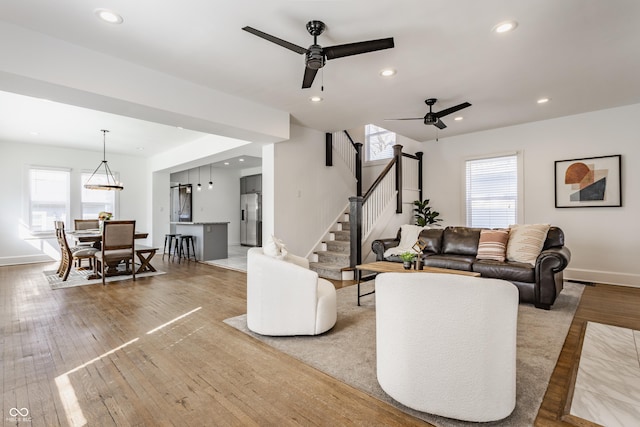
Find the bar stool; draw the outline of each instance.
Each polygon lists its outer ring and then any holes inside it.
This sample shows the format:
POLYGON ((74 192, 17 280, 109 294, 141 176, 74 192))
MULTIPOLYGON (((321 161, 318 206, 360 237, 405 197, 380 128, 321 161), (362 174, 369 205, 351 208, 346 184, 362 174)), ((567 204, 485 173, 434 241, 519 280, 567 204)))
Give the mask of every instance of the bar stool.
POLYGON ((178 239, 181 234, 165 234, 164 246, 163 251, 162 259, 164 259, 165 254, 168 254, 170 258, 172 253, 172 247, 175 245, 176 248, 178 244, 178 239), (168 246, 168 252, 167 249, 167 244, 168 246))
POLYGON ((194 243, 194 236, 190 235, 181 235, 177 237, 177 242, 174 253, 178 251, 178 263, 183 258, 186 260, 190 260, 192 255, 194 261, 197 261, 194 243), (186 252, 186 258, 185 255, 185 250, 186 252))

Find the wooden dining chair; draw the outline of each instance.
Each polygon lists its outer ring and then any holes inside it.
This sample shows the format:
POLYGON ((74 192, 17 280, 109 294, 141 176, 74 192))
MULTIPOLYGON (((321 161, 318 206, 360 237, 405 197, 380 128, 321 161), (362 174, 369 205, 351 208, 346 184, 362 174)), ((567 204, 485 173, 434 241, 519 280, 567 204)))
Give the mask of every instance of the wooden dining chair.
POLYGON ((74 229, 77 230, 98 229, 99 227, 99 220, 97 219, 74 219, 74 229))
POLYGON ((105 221, 103 225, 101 250, 96 253, 96 261, 94 270, 101 273, 103 286, 105 283, 105 278, 109 265, 114 266, 124 261, 127 269, 130 270, 135 281, 135 247, 134 243, 135 235, 135 220, 118 220, 116 221, 105 221))
POLYGON ((84 259, 89 259, 89 266, 95 268, 93 261, 98 250, 92 247, 79 247, 71 248, 68 243, 64 229, 64 221, 55 221, 54 223, 57 239, 60 247, 61 255, 61 261, 57 272, 59 277, 62 277, 63 282, 67 280, 72 267, 73 261, 77 261, 77 265, 80 266, 81 260, 84 259))

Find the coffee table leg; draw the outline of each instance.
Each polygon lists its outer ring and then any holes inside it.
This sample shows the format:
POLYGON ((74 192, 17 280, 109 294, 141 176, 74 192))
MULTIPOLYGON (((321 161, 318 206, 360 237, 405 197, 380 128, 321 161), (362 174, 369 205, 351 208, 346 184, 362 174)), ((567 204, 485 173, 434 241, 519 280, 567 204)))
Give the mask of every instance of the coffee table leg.
POLYGON ((361 275, 361 271, 357 269, 354 271, 356 272, 357 280, 357 292, 358 296, 357 301, 357 305, 360 306, 360 287, 361 275))

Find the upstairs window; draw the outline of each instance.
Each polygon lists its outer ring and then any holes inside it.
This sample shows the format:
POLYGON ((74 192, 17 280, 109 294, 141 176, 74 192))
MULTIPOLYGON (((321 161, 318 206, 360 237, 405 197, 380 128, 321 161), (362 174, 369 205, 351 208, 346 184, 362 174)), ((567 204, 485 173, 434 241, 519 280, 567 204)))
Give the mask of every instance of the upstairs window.
POLYGON ((396 134, 390 131, 372 124, 365 125, 365 145, 366 161, 369 162, 379 160, 391 159, 393 156, 393 147, 396 143, 396 134))
POLYGON ((41 168, 33 167, 29 169, 29 226, 32 233, 42 233, 54 231, 54 221, 66 221, 69 216, 70 204, 70 196, 69 192, 70 184, 70 171, 65 169, 41 168))
MULTIPOLYGON (((81 173, 81 215, 82 219, 97 219, 100 212, 109 212, 115 215, 116 213, 116 191, 100 190, 91 190, 84 188, 84 185, 92 175, 91 173, 81 173)), ((92 182, 103 184, 107 184, 108 183, 106 175, 97 173, 92 177, 92 182)))
POLYGON ((518 223, 519 187, 518 154, 471 160, 466 161, 466 225, 470 227, 487 228, 506 228, 510 225, 518 223))

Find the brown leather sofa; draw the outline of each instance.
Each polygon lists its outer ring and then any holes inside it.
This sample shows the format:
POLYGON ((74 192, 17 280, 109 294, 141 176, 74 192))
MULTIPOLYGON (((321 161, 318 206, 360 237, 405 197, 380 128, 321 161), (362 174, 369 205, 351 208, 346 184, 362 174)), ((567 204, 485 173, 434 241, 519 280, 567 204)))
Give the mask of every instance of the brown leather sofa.
MULTIPOLYGON (((483 277, 503 279, 509 281, 518 287, 520 301, 534 304, 536 308, 550 309, 563 288, 563 271, 567 266, 571 257, 569 249, 564 246, 564 234, 560 228, 552 226, 549 230, 542 250, 534 266, 526 263, 508 261, 480 260, 476 259, 481 228, 447 227, 443 229, 422 230, 420 237, 426 244, 422 254, 423 265, 427 266, 477 272, 483 277)), ((389 261, 402 262, 398 256, 384 257, 384 252, 389 248, 398 246, 400 239, 400 229, 395 238, 379 239, 372 242, 372 249, 376 256, 377 261, 389 261)))

